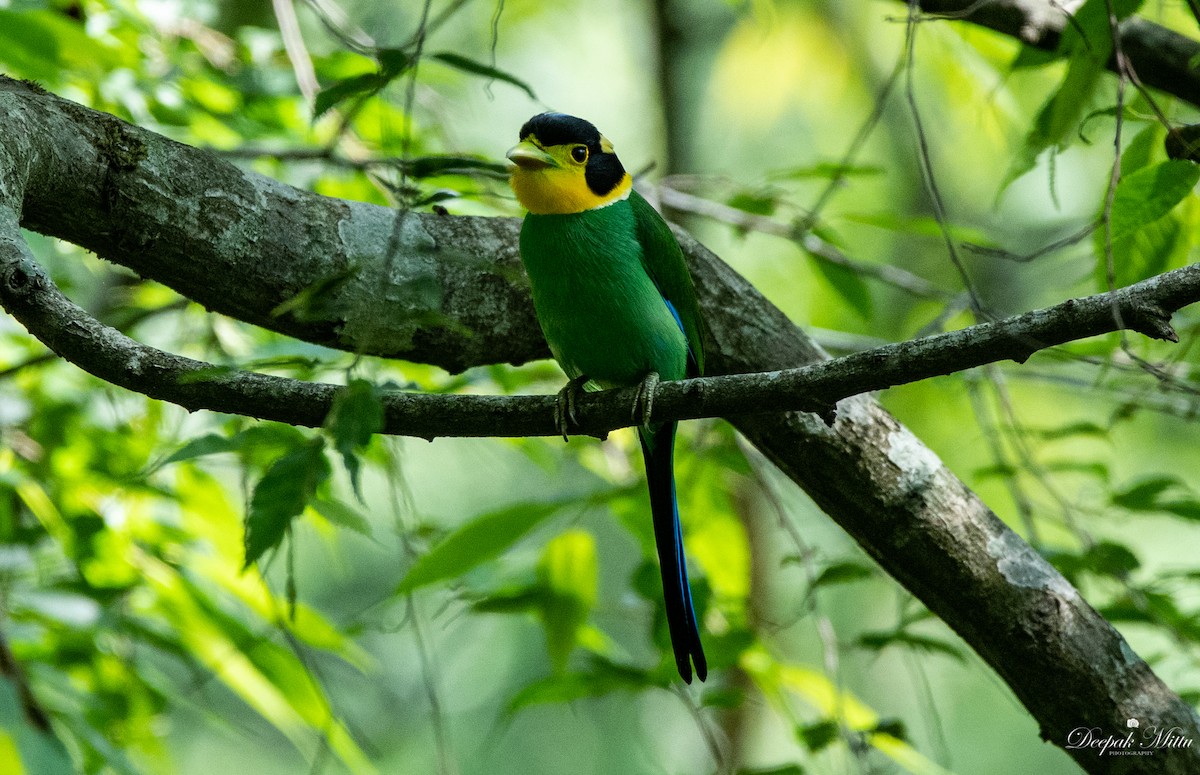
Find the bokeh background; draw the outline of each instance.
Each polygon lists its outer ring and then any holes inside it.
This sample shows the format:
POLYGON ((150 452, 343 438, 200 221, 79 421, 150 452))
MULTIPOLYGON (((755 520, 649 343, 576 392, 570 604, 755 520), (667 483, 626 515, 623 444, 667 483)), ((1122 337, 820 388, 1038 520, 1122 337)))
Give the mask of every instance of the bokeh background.
MULTIPOLYGON (((53 358, 9 318, 0 318, 0 625, 60 743, 38 743, 22 724, 10 684, 0 683, 0 771, 110 773, 777 773, 1077 773, 980 658, 879 569, 798 490, 720 420, 685 423, 677 455, 681 510, 713 673, 705 685, 681 686, 668 651, 637 445, 626 430, 607 439, 376 439, 337 455, 338 429, 312 432, 167 406, 106 385, 53 358), (324 472, 283 542, 244 570, 243 519, 297 463, 324 472)), ((904 2, 783 0, 436 0, 0 2, 0 71, 283 180, 331 196, 461 214, 519 216, 500 164, 526 118, 548 108, 589 118, 606 134, 649 195, 835 354, 970 324, 1106 289, 1103 217, 1120 111, 1123 173, 1166 163, 1155 106, 1174 122, 1196 120, 1194 107, 1128 87, 1118 112, 1116 77, 1102 73, 1064 90, 1079 49, 1036 54, 1010 38, 966 23, 911 16, 904 2), (1054 99, 1067 115, 1055 136, 1038 135, 1039 117, 1054 99), (448 156, 456 161, 425 177, 398 160, 448 156)), ((1200 634, 1196 311, 1176 316, 1182 342, 1172 347, 1114 335, 1060 347, 1030 359, 888 390, 879 399, 1079 587, 1175 690, 1196 701, 1200 634)), ((483 366, 461 374, 322 349, 220 317, 71 246, 26 235, 61 287, 93 314, 154 346, 225 365, 360 386, 346 417, 370 417, 374 386, 465 393, 555 392, 565 379, 552 363, 483 366)), ((1112 246, 1121 285, 1191 261, 1200 206, 1185 195, 1112 246)), ((1194 37, 1197 23, 1178 2, 1122 5, 1194 37)))

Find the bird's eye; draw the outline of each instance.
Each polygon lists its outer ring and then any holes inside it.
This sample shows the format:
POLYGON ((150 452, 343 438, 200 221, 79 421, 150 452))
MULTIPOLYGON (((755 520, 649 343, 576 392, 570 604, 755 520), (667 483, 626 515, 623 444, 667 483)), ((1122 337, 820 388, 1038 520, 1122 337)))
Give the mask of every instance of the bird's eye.
POLYGON ((588 157, 588 148, 584 145, 576 145, 570 151, 572 159, 579 163, 583 163, 587 161, 588 157))

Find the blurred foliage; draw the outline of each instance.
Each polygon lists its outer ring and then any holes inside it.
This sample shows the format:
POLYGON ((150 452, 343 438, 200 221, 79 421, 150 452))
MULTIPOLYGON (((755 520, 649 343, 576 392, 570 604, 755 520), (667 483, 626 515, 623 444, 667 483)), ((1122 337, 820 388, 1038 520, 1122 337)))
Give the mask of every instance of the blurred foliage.
MULTIPOLYGON (((195 416, 100 383, 54 358, 11 321, 0 322, 0 630, 53 734, 35 725, 13 680, 0 680, 0 773, 207 773, 220 766, 258 772, 733 772, 762 775, 834 772, 1073 772, 968 648, 876 567, 722 422, 687 423, 677 453, 681 510, 712 675, 704 686, 680 687, 670 650, 637 447, 628 433, 594 440, 381 440, 379 391, 552 392, 564 379, 553 365, 479 367, 464 374, 328 351, 221 318, 64 243, 27 235, 58 283, 95 316, 153 345, 221 364, 347 385, 323 429, 312 431, 209 414, 195 416)), ((687 167, 652 169, 659 184, 717 206, 674 213, 803 325, 857 335, 826 338, 831 349, 915 336, 1134 282, 1192 261, 1200 218, 1196 165, 1167 154, 1165 124, 1197 124, 1196 108, 1118 82, 1101 68, 1111 52, 1105 0, 1087 0, 1052 53, 960 23, 903 18, 903 4, 658 0, 671 29, 657 30, 640 2, 577 2, 279 3, 206 0, 0 1, 0 70, 187 143, 213 148, 257 171, 330 196, 468 214, 517 215, 499 159, 527 116, 550 106, 594 119, 635 171, 669 156, 687 167), (302 39, 284 42, 277 9, 296 13, 302 39), (1109 189, 1118 128, 1121 180, 1109 189), (901 269, 922 282, 900 282, 879 268, 901 269)), ((1184 309, 1174 347, 1116 334, 1052 349, 1022 366, 995 366, 888 392, 883 400, 1100 608, 1183 697, 1200 700, 1199 446, 1195 445, 1200 317, 1184 309)), ((1113 8, 1195 34, 1183 5, 1116 1, 1113 8)))

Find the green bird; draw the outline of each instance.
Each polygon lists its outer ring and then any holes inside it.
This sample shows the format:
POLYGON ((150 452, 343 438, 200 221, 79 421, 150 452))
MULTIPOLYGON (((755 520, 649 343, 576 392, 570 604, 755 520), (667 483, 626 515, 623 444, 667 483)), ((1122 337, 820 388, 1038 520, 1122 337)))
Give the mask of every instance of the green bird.
POLYGON ((551 351, 571 380, 559 395, 556 419, 564 433, 573 413, 577 390, 640 385, 639 404, 645 420, 638 430, 644 456, 669 632, 678 669, 685 682, 691 683, 693 667, 702 681, 707 671, 686 570, 674 478, 673 453, 676 423, 652 423, 649 406, 657 380, 676 380, 703 374, 702 321, 695 290, 680 248, 665 220, 632 187, 632 181, 606 138, 590 122, 560 113, 541 113, 520 128, 519 143, 506 154, 514 164, 511 187, 528 212, 520 233, 520 254, 530 280, 536 314, 551 351))

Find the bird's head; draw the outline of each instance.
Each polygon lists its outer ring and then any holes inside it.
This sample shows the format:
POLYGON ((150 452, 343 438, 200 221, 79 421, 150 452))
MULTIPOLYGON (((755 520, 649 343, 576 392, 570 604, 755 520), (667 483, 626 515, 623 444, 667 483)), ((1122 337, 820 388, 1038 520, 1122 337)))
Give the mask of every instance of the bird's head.
POLYGON ((631 179, 616 155, 610 142, 588 121, 560 113, 547 112, 534 116, 522 126, 519 135, 520 142, 507 152, 507 158, 513 162, 511 185, 521 204, 534 214, 570 214, 604 206, 627 197, 632 185, 631 179))

